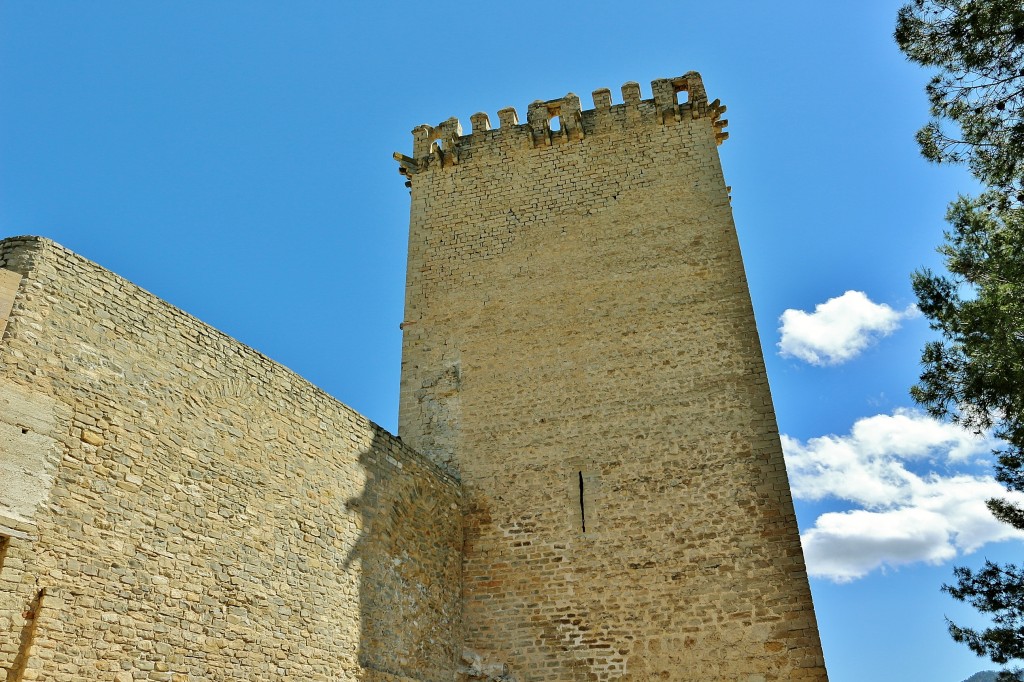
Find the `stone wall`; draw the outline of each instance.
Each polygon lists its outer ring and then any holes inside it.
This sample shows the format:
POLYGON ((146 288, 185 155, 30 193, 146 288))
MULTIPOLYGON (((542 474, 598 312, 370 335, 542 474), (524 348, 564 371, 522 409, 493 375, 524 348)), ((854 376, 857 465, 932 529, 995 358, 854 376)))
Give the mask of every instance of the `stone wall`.
POLYGON ((42 238, 13 238, 0 243, 0 301, 14 299, 0 351, 0 680, 338 680, 452 680, 460 652, 460 495, 457 482, 395 438, 286 369, 88 261, 42 238))
POLYGON ((623 86, 623 104, 612 105, 608 90, 594 92, 595 109, 583 111, 577 96, 531 104, 523 126, 513 109, 499 111, 500 128, 478 113, 468 136, 455 119, 414 130, 413 156, 396 155, 411 186, 412 201, 399 434, 405 441, 461 477, 467 510, 464 591, 467 644, 491 670, 505 670, 517 680, 826 680, 826 676, 767 379, 716 144, 725 140, 723 106, 708 101, 698 74, 653 82, 654 100, 642 100, 636 82, 623 86))

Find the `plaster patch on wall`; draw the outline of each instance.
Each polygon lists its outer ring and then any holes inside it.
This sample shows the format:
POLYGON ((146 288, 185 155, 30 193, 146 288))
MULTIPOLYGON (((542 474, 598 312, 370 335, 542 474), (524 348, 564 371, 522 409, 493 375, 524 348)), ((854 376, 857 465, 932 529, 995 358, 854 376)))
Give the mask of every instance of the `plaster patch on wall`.
POLYGON ((13 308, 14 301, 22 278, 20 274, 4 269, 0 269, 0 339, 2 339, 10 315, 13 308))
POLYGON ((442 357, 443 367, 425 378, 416 394, 423 422, 428 425, 420 442, 416 443, 417 449, 452 475, 458 476, 458 470, 452 460, 460 417, 460 393, 462 382, 461 362, 457 357, 442 357))
POLYGON ((61 446, 55 437, 58 424, 69 422, 70 411, 62 404, 50 397, 13 384, 1 383, 0 388, 0 479, 5 483, 0 488, 0 516, 21 523, 32 523, 37 510, 48 498, 61 455, 61 446))

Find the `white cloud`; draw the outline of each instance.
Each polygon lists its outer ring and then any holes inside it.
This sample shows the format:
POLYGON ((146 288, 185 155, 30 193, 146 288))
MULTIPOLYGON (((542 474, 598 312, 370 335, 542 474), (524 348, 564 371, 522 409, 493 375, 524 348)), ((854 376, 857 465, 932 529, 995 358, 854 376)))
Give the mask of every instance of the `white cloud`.
POLYGON ((853 359, 878 338, 886 336, 898 329, 902 320, 919 314, 916 306, 910 306, 902 311, 897 311, 885 304, 877 304, 871 301, 865 293, 851 290, 816 306, 813 313, 792 309, 785 310, 780 318, 780 354, 785 357, 794 357, 816 365, 835 365, 853 359))
POLYGON ((894 567, 917 561, 937 563, 953 558, 956 553, 948 541, 949 535, 940 518, 922 510, 910 508, 883 512, 872 512, 860 510, 822 515, 817 521, 815 527, 805 532, 801 538, 810 575, 828 578, 836 582, 845 582, 862 577, 871 571, 886 565, 894 567))
POLYGON ((955 425, 940 422, 918 412, 898 408, 892 415, 881 414, 857 420, 846 436, 830 435, 812 438, 804 444, 783 434, 783 445, 794 495, 800 499, 816 500, 831 497, 852 501, 864 506, 890 506, 904 501, 914 494, 920 478, 906 469, 903 462, 910 460, 928 460, 933 462, 956 463, 987 454, 996 446, 990 439, 975 435, 955 425))
POLYGON ((988 498, 1007 497, 1024 504, 1024 495, 1010 493, 991 477, 949 470, 989 451, 997 444, 988 437, 978 436, 910 410, 898 410, 891 415, 878 415, 858 420, 847 435, 814 437, 805 443, 783 435, 783 446, 795 498, 807 500, 837 499, 853 504, 854 509, 823 514, 802 536, 809 574, 842 582, 862 577, 874 570, 917 562, 940 563, 977 549, 988 543, 1014 538, 1024 539, 1024 534, 994 519, 984 503, 988 498), (930 470, 922 475, 907 467, 910 462, 919 470, 926 464, 930 470))

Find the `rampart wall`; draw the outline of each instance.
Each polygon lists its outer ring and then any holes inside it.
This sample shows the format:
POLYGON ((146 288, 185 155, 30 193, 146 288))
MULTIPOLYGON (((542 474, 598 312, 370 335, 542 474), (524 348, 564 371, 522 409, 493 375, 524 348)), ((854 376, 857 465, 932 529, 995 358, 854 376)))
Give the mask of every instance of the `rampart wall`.
POLYGON ((79 256, 41 238, 12 238, 0 245, 0 680, 401 680, 451 681, 460 651, 460 494, 457 482, 392 436, 283 367, 79 256))

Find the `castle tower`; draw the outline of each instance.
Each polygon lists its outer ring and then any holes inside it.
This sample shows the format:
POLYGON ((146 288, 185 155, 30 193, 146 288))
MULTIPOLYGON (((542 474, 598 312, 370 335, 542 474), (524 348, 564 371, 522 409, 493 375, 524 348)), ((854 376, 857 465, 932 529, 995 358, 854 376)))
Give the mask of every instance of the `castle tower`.
POLYGON ((583 111, 577 95, 530 104, 525 125, 511 108, 498 112, 500 126, 492 129, 487 114, 475 114, 467 136, 456 119, 414 129, 413 156, 396 155, 412 195, 399 434, 411 445, 461 478, 464 488, 463 618, 470 673, 522 682, 582 680, 827 680, 774 413, 717 147, 727 136, 718 101, 709 103, 698 73, 652 82, 653 100, 642 100, 638 83, 626 83, 615 106, 608 90, 595 91, 593 110, 583 111))

